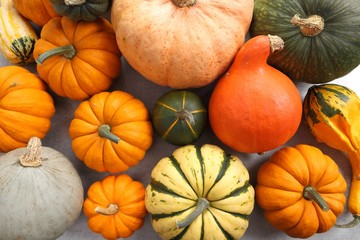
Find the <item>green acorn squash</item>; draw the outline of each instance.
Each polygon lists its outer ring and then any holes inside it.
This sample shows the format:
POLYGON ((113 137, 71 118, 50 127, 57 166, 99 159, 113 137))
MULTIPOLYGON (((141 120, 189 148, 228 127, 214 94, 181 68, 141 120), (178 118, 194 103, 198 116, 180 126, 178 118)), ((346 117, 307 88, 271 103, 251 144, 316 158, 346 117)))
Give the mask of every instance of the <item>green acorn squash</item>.
POLYGON ((347 74, 359 65, 360 61, 360 5, 358 0, 295 0, 291 1, 281 0, 255 0, 253 20, 250 29, 250 35, 253 36, 267 34, 277 35, 283 39, 285 44, 284 49, 271 55, 269 59, 269 64, 281 70, 293 80, 311 83, 323 83, 331 81, 347 74))
POLYGON ((66 16, 70 19, 74 21, 82 21, 80 20, 89 21, 94 21, 98 18, 104 14, 109 10, 111 2, 110 0, 50 0, 55 11, 61 16, 66 16))
POLYGON ((214 145, 207 144, 200 147, 189 145, 178 148, 173 152, 172 156, 161 159, 153 169, 151 175, 151 183, 146 187, 145 200, 145 205, 151 216, 151 222, 154 229, 163 239, 238 239, 242 237, 248 227, 248 217, 254 208, 254 189, 249 182, 249 173, 239 158, 233 155, 225 154, 222 149, 214 145))
POLYGON ((200 96, 192 92, 184 90, 173 90, 162 95, 155 104, 152 110, 151 116, 154 129, 161 138, 170 143, 176 145, 183 145, 192 143, 199 139, 200 136, 204 130, 207 122, 207 109, 200 96))

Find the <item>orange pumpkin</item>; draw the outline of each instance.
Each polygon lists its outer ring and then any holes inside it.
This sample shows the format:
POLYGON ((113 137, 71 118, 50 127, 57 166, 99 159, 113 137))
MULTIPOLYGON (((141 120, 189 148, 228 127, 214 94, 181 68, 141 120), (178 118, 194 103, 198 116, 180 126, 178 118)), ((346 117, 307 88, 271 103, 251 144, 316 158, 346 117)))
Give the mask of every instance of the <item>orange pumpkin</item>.
POLYGON ((100 233, 105 239, 112 239, 125 238, 130 236, 137 230, 143 226, 145 216, 147 212, 145 206, 145 189, 142 183, 134 180, 128 175, 123 174, 116 176, 108 176, 103 179, 92 184, 88 190, 87 197, 84 202, 83 212, 88 217, 88 226, 93 232, 100 233))
POLYGON ((75 111, 74 118, 71 122, 69 132, 72 142, 72 148, 77 157, 86 164, 90 168, 100 172, 119 172, 127 170, 128 168, 137 164, 141 160, 152 143, 152 138, 153 132, 151 123, 149 119, 149 113, 144 104, 138 99, 134 98, 131 94, 121 91, 115 91, 113 92, 102 92, 94 95, 88 100, 82 102, 75 111))
POLYGON ((291 237, 302 238, 306 238, 312 236, 313 234, 327 231, 335 224, 337 216, 343 211, 346 200, 345 193, 347 186, 346 182, 337 165, 330 157, 322 153, 318 148, 308 145, 301 144, 294 147, 284 147, 273 154, 270 159, 261 166, 258 172, 256 190, 256 200, 259 205, 264 211, 265 218, 276 228, 283 231, 291 237))
POLYGON ((50 1, 48 0, 12 0, 14 5, 14 6, 19 13, 27 19, 28 19, 37 25, 42 26, 46 24, 51 18, 59 16, 55 11, 50 1))
POLYGON ((136 0, 113 0, 111 10, 111 20, 116 33, 118 46, 129 64, 147 79, 158 84, 180 89, 199 87, 209 84, 219 77, 229 67, 241 45, 243 45, 253 14, 254 0, 199 1, 195 0, 154 0, 150 1, 136 0))
POLYGON ((95 21, 90 22, 82 21, 77 22, 69 20, 67 17, 57 17, 52 19, 42 28, 40 38, 36 42, 33 55, 37 63, 37 70, 40 76, 56 94, 75 100, 83 100, 93 95, 109 88, 115 78, 119 75, 121 67, 121 54, 117 46, 113 29, 109 21, 103 18, 99 18, 95 21))
POLYGON ((26 146, 31 137, 35 136, 41 139, 47 134, 51 126, 51 119, 55 112, 55 108, 52 97, 46 90, 46 85, 37 76, 26 69, 18 66, 6 66, 0 68, 0 151, 5 152, 26 146))
POLYGON ((302 102, 301 97, 294 83, 285 75, 281 72, 267 64, 267 59, 272 51, 279 51, 283 48, 283 43, 282 39, 276 36, 269 36, 261 35, 251 39, 243 45, 233 63, 227 72, 218 82, 213 91, 209 104, 209 120, 211 127, 215 134, 223 143, 240 152, 257 153, 268 151, 280 146, 287 142, 296 132, 300 124, 302 116, 302 102))

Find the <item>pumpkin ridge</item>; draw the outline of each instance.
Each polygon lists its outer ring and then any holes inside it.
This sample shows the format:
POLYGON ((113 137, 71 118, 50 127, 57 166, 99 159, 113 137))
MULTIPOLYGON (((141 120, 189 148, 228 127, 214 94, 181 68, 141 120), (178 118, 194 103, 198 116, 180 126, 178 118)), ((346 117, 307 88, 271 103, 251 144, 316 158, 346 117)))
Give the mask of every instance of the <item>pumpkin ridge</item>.
POLYGON ((210 193, 213 188, 224 176, 226 172, 230 165, 230 161, 232 157, 230 154, 226 154, 225 151, 223 155, 223 160, 222 162, 220 171, 217 176, 216 179, 213 184, 209 189, 206 196, 203 196, 207 198, 208 193, 210 193))
POLYGON ((248 180, 247 180, 244 185, 236 189, 235 189, 227 195, 220 199, 212 200, 213 201, 218 201, 229 198, 233 196, 237 196, 248 191, 248 190, 251 185, 248 180))
POLYGON ((168 188, 167 186, 162 183, 153 179, 152 179, 150 184, 154 190, 158 192, 163 193, 177 197, 186 199, 194 201, 193 200, 193 199, 183 196, 182 196, 168 188))
MULTIPOLYGON (((217 225, 217 226, 223 234, 226 240, 232 240, 234 239, 231 234, 226 231, 221 225, 221 224, 215 216, 208 207, 208 212, 210 213, 217 225)), ((233 215, 237 215, 238 214, 232 213, 229 214, 233 215)))
POLYGON ((186 182, 188 184, 195 194, 195 195, 199 196, 199 194, 193 187, 184 173, 181 168, 180 164, 176 158, 173 155, 169 157, 170 160, 175 169, 178 171, 181 176, 186 182))

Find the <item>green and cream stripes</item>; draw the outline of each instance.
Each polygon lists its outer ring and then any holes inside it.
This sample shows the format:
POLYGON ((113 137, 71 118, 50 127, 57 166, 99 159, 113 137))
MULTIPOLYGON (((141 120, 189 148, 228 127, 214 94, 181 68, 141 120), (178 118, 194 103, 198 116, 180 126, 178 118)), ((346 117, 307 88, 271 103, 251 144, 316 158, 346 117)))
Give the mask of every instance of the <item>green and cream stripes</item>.
POLYGON ((164 239, 239 239, 245 232, 248 226, 248 217, 254 206, 254 190, 249 181, 249 173, 239 158, 233 155, 226 155, 222 149, 214 145, 207 144, 200 147, 193 145, 188 145, 175 150, 172 156, 161 159, 154 168, 151 175, 151 181, 146 190, 146 207, 152 217, 152 224, 156 232, 164 239), (204 208, 190 224, 180 227, 176 224, 185 220, 195 212, 199 202, 208 202, 208 204, 203 204, 204 208))

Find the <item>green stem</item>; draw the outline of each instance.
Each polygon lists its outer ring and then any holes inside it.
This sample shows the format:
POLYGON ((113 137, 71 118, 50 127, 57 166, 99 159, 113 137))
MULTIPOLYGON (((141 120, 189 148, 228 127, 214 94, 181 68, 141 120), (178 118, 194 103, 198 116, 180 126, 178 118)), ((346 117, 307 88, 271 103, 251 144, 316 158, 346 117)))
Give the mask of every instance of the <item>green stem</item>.
POLYGON ((66 58, 68 59, 72 59, 76 54, 76 50, 73 45, 64 45, 66 46, 62 46, 55 48, 51 49, 39 55, 35 62, 38 64, 42 64, 45 60, 49 58, 57 55, 61 55, 66 58))
POLYGON ((204 198, 200 198, 194 211, 186 218, 182 220, 176 220, 176 224, 178 229, 187 227, 189 225, 201 214, 202 214, 205 209, 209 206, 209 202, 208 200, 204 198))
POLYGON ((311 186, 306 186, 308 187, 305 187, 303 192, 303 196, 305 199, 315 201, 320 208, 324 211, 328 211, 329 209, 328 205, 327 204, 320 194, 317 192, 315 188, 311 186))
POLYGON ((175 5, 179 7, 189 7, 195 4, 196 2, 196 0, 172 0, 175 5))
POLYGON ((98 129, 98 134, 102 137, 106 138, 113 142, 117 144, 120 140, 120 138, 111 132, 111 127, 107 124, 102 124, 98 129))
POLYGON ((194 117, 192 113, 184 109, 181 110, 177 112, 176 113, 177 117, 181 120, 185 120, 189 121, 191 125, 195 125, 195 122, 194 117))
POLYGON ((360 223, 360 215, 353 215, 354 219, 348 223, 339 225, 337 224, 335 224, 336 227, 341 228, 352 228, 356 226, 360 223))

